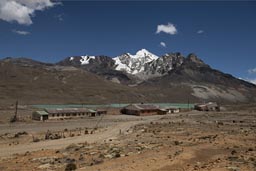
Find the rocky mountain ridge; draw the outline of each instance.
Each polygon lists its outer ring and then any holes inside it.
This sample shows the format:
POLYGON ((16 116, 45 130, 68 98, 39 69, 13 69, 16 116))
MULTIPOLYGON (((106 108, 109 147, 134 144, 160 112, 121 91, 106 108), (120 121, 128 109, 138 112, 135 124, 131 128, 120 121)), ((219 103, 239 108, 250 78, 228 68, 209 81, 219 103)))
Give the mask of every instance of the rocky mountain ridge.
POLYGON ((141 50, 134 55, 127 53, 117 57, 113 58, 106 56, 74 56, 66 58, 58 63, 52 64, 44 63, 24 58, 7 58, 0 60, 0 75, 1 79, 0 88, 0 102, 4 102, 9 99, 22 99, 28 103, 80 103, 85 100, 88 103, 118 103, 123 102, 127 103, 142 102, 187 102, 188 97, 193 102, 200 102, 212 100, 219 102, 251 102, 256 101, 256 87, 255 85, 236 78, 229 74, 213 69, 194 54, 189 54, 186 58, 180 53, 169 53, 159 57, 145 50, 141 50))
MULTIPOLYGON (((177 67, 181 66, 184 61, 187 60, 181 53, 169 53, 159 57, 150 52, 145 49, 141 49, 134 55, 129 54, 131 53, 126 53, 116 57, 100 56, 75 56, 69 57, 57 63, 57 65, 66 66, 72 66, 82 68, 91 72, 98 74, 104 75, 108 79, 114 79, 120 82, 124 82, 126 83, 130 81, 131 83, 137 82, 142 82, 142 81, 157 77, 160 77, 167 74, 172 70, 177 68, 177 67)), ((192 61, 192 55, 194 60, 198 60, 198 62, 203 64, 204 63, 193 54, 189 54, 187 58, 191 58, 190 60, 192 61)))

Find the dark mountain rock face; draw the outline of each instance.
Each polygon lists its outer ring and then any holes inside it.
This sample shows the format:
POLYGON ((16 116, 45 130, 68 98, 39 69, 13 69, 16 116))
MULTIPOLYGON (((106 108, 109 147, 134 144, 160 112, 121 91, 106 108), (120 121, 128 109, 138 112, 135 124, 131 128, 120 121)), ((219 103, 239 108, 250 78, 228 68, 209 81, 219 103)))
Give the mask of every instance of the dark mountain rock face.
POLYGON ((12 63, 13 63, 13 64, 25 67, 36 67, 47 66, 51 66, 54 64, 46 63, 45 63, 37 61, 27 58, 16 58, 9 57, 5 58, 1 60, 0 61, 2 62, 9 63, 7 62, 12 63))
POLYGON ((181 86, 179 85, 187 86, 191 88, 191 95, 200 99, 204 101, 210 99, 215 100, 219 102, 223 102, 227 101, 232 102, 248 102, 256 100, 254 96, 256 93, 256 87, 255 85, 242 80, 236 78, 229 74, 226 74, 212 68, 201 60, 194 54, 190 54, 187 58, 185 58, 182 64, 174 69, 169 71, 168 74, 158 78, 152 79, 147 80, 142 86, 147 86, 152 87, 157 83, 163 88, 169 88, 173 86, 181 86))
POLYGON ((127 84, 133 81, 127 75, 127 74, 120 71, 115 70, 115 62, 111 57, 105 56, 76 56, 72 57, 69 57, 60 62, 56 63, 56 65, 67 66, 72 66, 83 69, 92 73, 94 73, 103 77, 108 80, 112 80, 115 82, 127 84), (88 61, 83 63, 84 59, 88 61), (117 80, 114 79, 117 78, 117 80))
POLYGON ((213 69, 194 54, 190 54, 186 57, 179 53, 169 53, 159 57, 151 53, 143 48, 134 55, 128 54, 113 58, 106 56, 79 56, 69 57, 55 64, 48 64, 24 58, 7 58, 0 60, 0 75, 1 79, 0 88, 0 96, 3 97, 0 102, 3 102, 9 99, 14 100, 18 98, 28 103, 66 103, 76 103, 80 101, 84 101, 90 103, 141 102, 187 102, 188 97, 195 102, 199 102, 213 100, 220 102, 249 102, 256 101, 256 87, 255 85, 236 78, 229 74, 213 69))
POLYGON ((144 75, 148 75, 149 76, 148 78, 156 77, 158 76, 162 76, 168 73, 169 71, 174 69, 180 66, 183 62, 185 58, 179 53, 170 53, 158 58, 158 59, 151 62, 145 64, 145 69, 143 73, 144 75))

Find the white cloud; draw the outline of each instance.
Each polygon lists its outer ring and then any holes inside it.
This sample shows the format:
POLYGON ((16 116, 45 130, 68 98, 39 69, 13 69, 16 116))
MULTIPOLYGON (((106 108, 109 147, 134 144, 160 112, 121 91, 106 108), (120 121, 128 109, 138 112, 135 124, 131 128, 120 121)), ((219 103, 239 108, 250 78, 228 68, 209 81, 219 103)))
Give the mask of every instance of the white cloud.
POLYGON ((8 22, 16 22, 23 25, 31 25, 33 22, 31 18, 32 17, 35 15, 35 11, 39 10, 42 11, 48 8, 52 7, 58 3, 51 2, 51 0, 1 0, 0 3, 0 19, 1 19, 8 22))
POLYGON ((197 33, 200 34, 204 33, 204 30, 198 30, 197 33))
POLYGON ((21 35, 26 35, 30 34, 30 32, 18 30, 13 30, 14 33, 21 35))
POLYGON ((171 23, 166 24, 168 25, 159 25, 158 24, 156 33, 158 34, 162 32, 164 32, 164 33, 172 35, 177 34, 177 30, 175 26, 171 23))
POLYGON ((255 74, 256 72, 256 68, 252 68, 254 69, 249 69, 248 72, 250 74, 255 74))
POLYGON ((160 44, 162 47, 166 47, 166 43, 164 42, 160 42, 160 44))
POLYGON ((43 10, 47 8, 52 7, 57 4, 50 1, 52 0, 13 0, 11 1, 16 1, 16 2, 25 6, 31 9, 38 10, 43 10))

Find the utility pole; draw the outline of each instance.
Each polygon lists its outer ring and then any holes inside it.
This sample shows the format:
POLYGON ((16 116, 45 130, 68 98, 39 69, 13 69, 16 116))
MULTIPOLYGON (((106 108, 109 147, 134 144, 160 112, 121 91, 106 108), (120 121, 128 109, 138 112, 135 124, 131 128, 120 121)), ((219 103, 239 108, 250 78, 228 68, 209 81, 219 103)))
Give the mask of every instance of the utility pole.
POLYGON ((13 123, 11 122, 16 122, 17 120, 18 106, 18 99, 15 104, 15 113, 13 117, 11 118, 10 122, 13 123))
POLYGON ((15 106, 15 119, 17 119, 18 106, 18 101, 17 99, 15 106))

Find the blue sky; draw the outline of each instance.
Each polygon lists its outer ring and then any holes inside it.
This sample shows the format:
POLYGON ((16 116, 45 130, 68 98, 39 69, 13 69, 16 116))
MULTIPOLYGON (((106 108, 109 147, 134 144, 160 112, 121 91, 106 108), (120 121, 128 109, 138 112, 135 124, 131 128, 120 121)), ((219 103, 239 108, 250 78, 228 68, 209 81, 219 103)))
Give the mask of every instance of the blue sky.
POLYGON ((168 52, 180 52, 186 56, 191 52, 195 53, 203 60, 214 68, 244 79, 256 80, 256 2, 241 2, 237 1, 229 2, 221 2, 183 1, 179 2, 173 1, 143 1, 137 2, 119 1, 62 1, 61 3, 55 4, 49 0, 36 0, 32 3, 28 0, 1 0, 0 5, 0 58, 11 56, 14 57, 27 57, 46 62, 56 62, 68 56, 79 55, 105 55, 113 57, 126 52, 134 53, 140 49, 144 48, 157 55, 162 55, 168 52), (23 9, 23 13, 17 13, 18 9, 23 9), (8 6, 5 4, 12 1, 14 2, 8 6), (157 34, 157 29, 160 25, 159 31, 157 34))

